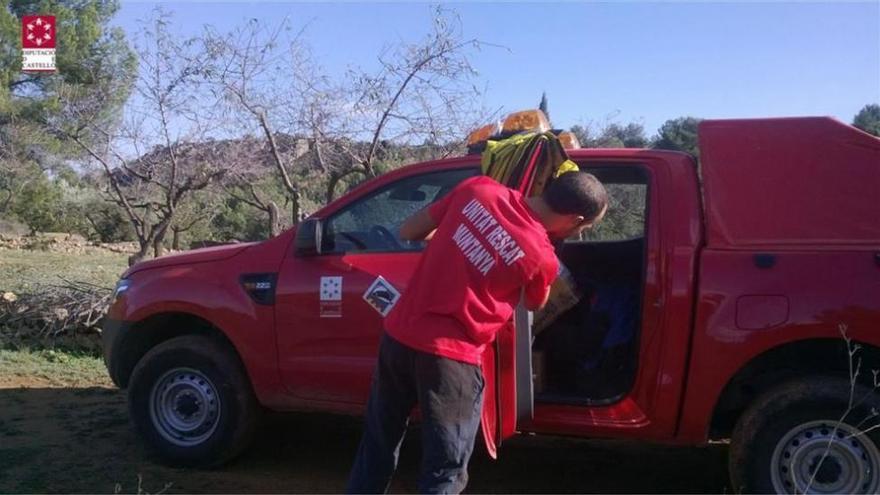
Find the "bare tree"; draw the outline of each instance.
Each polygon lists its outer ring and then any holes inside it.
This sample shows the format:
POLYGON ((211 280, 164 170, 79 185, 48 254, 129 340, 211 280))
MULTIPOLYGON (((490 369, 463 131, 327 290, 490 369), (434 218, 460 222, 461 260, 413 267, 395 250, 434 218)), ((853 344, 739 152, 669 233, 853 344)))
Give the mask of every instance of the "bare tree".
MULTIPOLYGON (((275 175, 286 191, 294 223, 302 217, 303 187, 295 175, 313 170, 326 179, 324 200, 331 201, 340 182, 353 174, 376 176, 376 162, 386 159, 393 146, 429 145, 440 156, 461 148, 464 136, 486 115, 478 106, 480 92, 471 82, 476 74, 467 56, 480 46, 477 40, 463 38, 459 19, 448 11, 436 9, 431 33, 417 43, 403 43, 385 49, 379 57, 377 70, 350 69, 343 81, 335 81, 323 74, 313 59, 304 38, 305 28, 292 34, 287 20, 271 29, 254 20, 226 35, 208 29, 203 39, 212 61, 209 79, 226 103, 227 121, 238 121, 245 133, 260 134, 267 144, 275 175), (301 154, 295 150, 286 154, 278 138, 291 137, 308 143, 308 160, 304 163, 293 163, 301 154)), ((278 228, 275 204, 253 186, 255 171, 249 171, 235 187, 227 188, 237 198, 267 213, 273 229, 278 228)))
POLYGON ((212 201, 213 195, 209 192, 201 193, 180 205, 175 212, 175 216, 170 227, 172 233, 171 240, 171 248, 176 251, 181 250, 181 242, 183 234, 192 232, 197 227, 203 227, 207 224, 210 224, 217 214, 216 202, 212 201))
POLYGON ((231 174, 222 181, 223 190, 232 197, 266 214, 268 223, 270 237, 274 237, 280 234, 284 226, 280 216, 279 209, 276 202, 269 198, 267 194, 259 192, 255 181, 264 178, 266 172, 253 167, 249 169, 239 169, 238 173, 231 174))
MULTIPOLYGON (((246 24, 226 33, 220 33, 210 27, 206 28, 202 41, 211 63, 205 75, 214 92, 224 100, 225 121, 244 133, 261 135, 267 146, 269 160, 288 196, 293 223, 301 217, 301 187, 291 176, 290 155, 283 152, 279 143, 280 130, 292 135, 296 133, 295 123, 279 121, 279 107, 301 104, 287 86, 286 76, 292 71, 300 81, 309 76, 301 72, 300 32, 291 39, 286 36, 291 28, 286 20, 270 29, 253 18, 246 24)), ((256 190, 253 182, 265 176, 266 170, 260 166, 243 171, 228 182, 226 190, 236 198, 268 214, 271 235, 277 235, 281 228, 277 204, 256 190)))
POLYGON ((203 109, 212 107, 211 94, 201 85, 205 57, 193 39, 180 41, 170 28, 168 14, 158 10, 137 43, 140 66, 134 86, 135 93, 121 122, 102 120, 94 109, 100 108, 100 99, 90 102, 72 98, 66 102, 67 112, 79 112, 76 128, 65 127, 63 118, 50 125, 54 131, 79 145, 103 170, 107 195, 123 209, 134 230, 140 250, 128 260, 132 263, 142 259, 151 248, 155 256, 160 256, 164 249, 164 240, 179 207, 196 192, 204 189, 221 178, 230 167, 225 159, 236 142, 210 139, 218 128, 203 109), (86 118, 90 112, 94 112, 93 118, 86 118))
MULTIPOLYGON (((480 48, 480 41, 463 37, 460 18, 452 12, 437 6, 434 12, 431 32, 418 42, 401 44, 387 48, 378 57, 379 68, 375 71, 351 69, 343 90, 346 100, 335 107, 344 111, 318 113, 323 119, 304 119, 325 142, 332 140, 343 149, 331 160, 322 161, 321 166, 328 171, 327 201, 333 200, 338 182, 350 174, 376 175, 375 163, 389 152, 392 145, 429 145, 437 149, 436 155, 443 156, 461 148, 466 134, 484 120, 488 114, 477 104, 482 92, 472 83, 476 73, 469 60, 471 52, 480 48)), ((317 112, 312 107, 306 107, 309 116, 317 112)))

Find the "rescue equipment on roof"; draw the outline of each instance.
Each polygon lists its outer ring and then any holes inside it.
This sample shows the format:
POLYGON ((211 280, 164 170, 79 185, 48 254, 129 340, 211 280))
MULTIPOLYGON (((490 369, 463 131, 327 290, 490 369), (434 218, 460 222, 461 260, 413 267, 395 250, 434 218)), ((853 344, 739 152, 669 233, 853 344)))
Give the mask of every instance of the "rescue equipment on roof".
POLYGON ((467 142, 472 148, 476 145, 483 146, 481 161, 481 167, 484 174, 528 196, 540 195, 550 180, 564 173, 578 170, 578 166, 568 158, 563 141, 570 145, 577 144, 577 138, 569 132, 569 137, 561 138, 551 131, 549 123, 543 112, 538 109, 511 113, 501 123, 489 124, 471 133, 467 142), (488 138, 495 135, 503 136, 493 140, 488 138))
POLYGON ((562 144, 563 148, 568 149, 577 149, 582 148, 577 137, 575 134, 569 131, 563 131, 557 135, 559 139, 562 144))
POLYGON ((515 112, 511 113, 502 119, 483 126, 473 131, 469 134, 466 142, 470 153, 481 152, 488 140, 500 140, 520 133, 529 132, 542 133, 550 131, 558 137, 565 149, 577 149, 581 146, 576 136, 569 131, 564 131, 557 129, 552 129, 548 119, 542 110, 535 109, 515 112))

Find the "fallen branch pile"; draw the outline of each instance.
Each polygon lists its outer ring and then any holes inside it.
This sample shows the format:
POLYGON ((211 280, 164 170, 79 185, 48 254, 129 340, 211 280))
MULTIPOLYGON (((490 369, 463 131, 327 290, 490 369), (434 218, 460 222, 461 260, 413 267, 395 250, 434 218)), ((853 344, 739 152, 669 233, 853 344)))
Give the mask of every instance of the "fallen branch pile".
POLYGON ((15 294, 10 292, 0 293, 0 331, 8 337, 56 337, 87 333, 97 334, 101 321, 108 310, 112 295, 111 289, 93 284, 63 280, 63 284, 43 284, 26 293, 15 294))

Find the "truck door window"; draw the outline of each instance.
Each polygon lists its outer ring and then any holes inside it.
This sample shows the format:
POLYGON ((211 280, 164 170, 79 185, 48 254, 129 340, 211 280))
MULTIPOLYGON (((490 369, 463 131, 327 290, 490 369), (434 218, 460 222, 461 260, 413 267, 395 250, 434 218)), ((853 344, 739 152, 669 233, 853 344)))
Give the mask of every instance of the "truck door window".
POLYGON ((556 296, 536 317, 533 329, 533 369, 536 402, 587 405, 607 405, 618 401, 632 389, 638 367, 639 340, 642 322, 642 296, 645 282, 647 221, 652 218, 649 210, 650 178, 648 169, 637 163, 627 164, 617 162, 606 166, 589 164, 580 166, 592 173, 604 184, 609 196, 609 208, 604 220, 592 230, 584 233, 581 237, 568 239, 557 251, 559 259, 569 272, 556 296))
POLYGON ((399 227, 408 216, 439 199, 454 188, 461 181, 479 173, 479 169, 474 167, 463 169, 447 170, 406 177, 384 187, 346 207, 329 218, 324 224, 322 253, 416 251, 423 249, 424 242, 413 242, 399 239, 399 227))
POLYGON ((617 241, 628 240, 643 237, 645 228, 645 210, 647 191, 647 184, 631 183, 609 183, 604 183, 609 196, 609 209, 602 222, 592 229, 582 232, 579 237, 568 239, 583 241, 617 241))

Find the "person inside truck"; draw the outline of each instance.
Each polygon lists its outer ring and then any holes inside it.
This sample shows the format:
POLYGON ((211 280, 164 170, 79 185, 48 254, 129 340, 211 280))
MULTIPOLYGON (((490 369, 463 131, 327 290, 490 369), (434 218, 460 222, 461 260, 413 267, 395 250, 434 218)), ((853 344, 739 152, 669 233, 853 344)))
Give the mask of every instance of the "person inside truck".
POLYGON ((510 319, 520 299, 532 311, 544 306, 549 296, 549 289, 558 272, 558 262, 551 242, 580 233, 600 221, 607 210, 608 197, 603 185, 592 174, 576 171, 560 175, 537 197, 527 198, 484 175, 465 180, 442 199, 409 217, 401 226, 400 237, 407 240, 431 239, 405 292, 387 317, 365 415, 365 429, 346 488, 349 493, 385 493, 389 487, 412 408, 420 405, 423 458, 417 488, 424 493, 460 493, 468 481, 467 469, 481 415, 484 382, 480 365, 483 348, 494 340, 497 332, 510 319))

